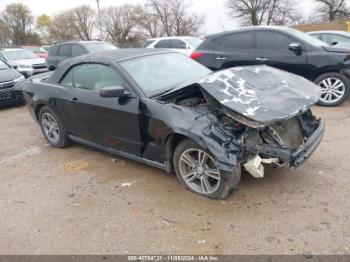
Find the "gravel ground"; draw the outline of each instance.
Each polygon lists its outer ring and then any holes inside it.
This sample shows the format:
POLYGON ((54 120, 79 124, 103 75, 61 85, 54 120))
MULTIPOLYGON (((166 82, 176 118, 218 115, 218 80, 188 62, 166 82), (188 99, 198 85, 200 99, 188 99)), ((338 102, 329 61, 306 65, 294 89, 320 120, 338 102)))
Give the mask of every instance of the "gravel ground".
POLYGON ((247 175, 243 177, 239 189, 225 201, 210 200, 189 192, 180 186, 175 177, 157 169, 79 145, 74 145, 66 149, 55 149, 48 146, 37 125, 31 118, 25 107, 14 107, 0 110, 0 254, 7 254, 217 254, 350 254, 350 228, 349 224, 350 208, 349 192, 350 178, 350 140, 347 133, 350 128, 350 101, 337 108, 314 108, 315 113, 326 119, 327 124, 325 138, 313 156, 297 170, 280 169, 269 170, 264 179, 255 179, 247 175))

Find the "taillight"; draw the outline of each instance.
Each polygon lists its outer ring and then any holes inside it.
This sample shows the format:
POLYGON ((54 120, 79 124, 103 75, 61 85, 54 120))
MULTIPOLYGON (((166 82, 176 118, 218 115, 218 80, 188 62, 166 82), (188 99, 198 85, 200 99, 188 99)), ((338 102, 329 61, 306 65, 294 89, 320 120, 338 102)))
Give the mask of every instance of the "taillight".
POLYGON ((190 57, 195 60, 204 55, 203 54, 202 52, 201 52, 193 52, 190 57))

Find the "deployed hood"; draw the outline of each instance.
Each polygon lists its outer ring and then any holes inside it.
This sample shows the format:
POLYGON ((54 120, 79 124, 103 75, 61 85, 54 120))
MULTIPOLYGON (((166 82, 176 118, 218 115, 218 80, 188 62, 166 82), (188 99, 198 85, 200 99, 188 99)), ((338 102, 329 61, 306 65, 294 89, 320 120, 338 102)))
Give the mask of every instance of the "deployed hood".
POLYGON ((341 44, 336 44, 338 45, 330 46, 323 46, 324 49, 328 52, 345 53, 349 53, 350 51, 350 46, 345 46, 341 44))
POLYGON ((252 66, 238 67, 216 72, 201 80, 198 83, 207 93, 225 108, 234 115, 237 113, 250 121, 264 125, 294 116, 306 110, 320 99, 321 91, 320 87, 301 77, 284 71, 267 66, 262 65, 260 66, 252 66))

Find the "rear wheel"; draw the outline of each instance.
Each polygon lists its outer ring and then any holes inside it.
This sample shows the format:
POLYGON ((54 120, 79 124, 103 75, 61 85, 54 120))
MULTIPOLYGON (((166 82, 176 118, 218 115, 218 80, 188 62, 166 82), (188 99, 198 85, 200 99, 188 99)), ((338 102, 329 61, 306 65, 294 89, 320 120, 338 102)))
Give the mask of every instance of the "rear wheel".
POLYGON ((344 102, 349 96, 350 88, 350 83, 348 78, 342 74, 334 72, 332 73, 328 73, 321 75, 315 79, 315 83, 321 87, 321 97, 318 104, 324 106, 337 106, 344 102))
POLYGON ((223 171, 218 169, 212 156, 191 140, 183 140, 177 147, 174 153, 174 166, 176 174, 180 182, 189 190, 206 197, 217 199, 224 199, 236 188, 240 181, 241 175, 240 167, 235 168, 232 173, 223 171))
POLYGON ((41 129, 46 139, 51 146, 56 147, 62 148, 65 147, 70 144, 70 139, 69 141, 68 135, 63 126, 54 112, 48 107, 44 106, 40 111, 39 116, 39 123, 41 127, 41 129))

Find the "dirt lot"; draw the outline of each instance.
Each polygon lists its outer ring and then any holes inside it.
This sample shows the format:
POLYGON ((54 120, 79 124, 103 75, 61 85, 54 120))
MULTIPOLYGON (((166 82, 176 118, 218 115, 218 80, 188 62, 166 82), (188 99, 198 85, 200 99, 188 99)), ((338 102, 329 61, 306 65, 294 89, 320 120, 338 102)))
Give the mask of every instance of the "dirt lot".
POLYGON ((320 147, 308 161, 297 170, 282 169, 269 171, 265 178, 260 180, 245 175, 238 190, 225 201, 214 201, 192 194, 181 187, 174 176, 153 168, 78 145, 62 150, 49 147, 41 134, 38 126, 31 118, 25 107, 11 108, 0 110, 0 254, 204 254, 299 254, 307 252, 314 254, 350 254, 350 201, 349 197, 350 179, 350 101, 339 108, 314 108, 315 112, 327 120, 326 135, 320 147))

